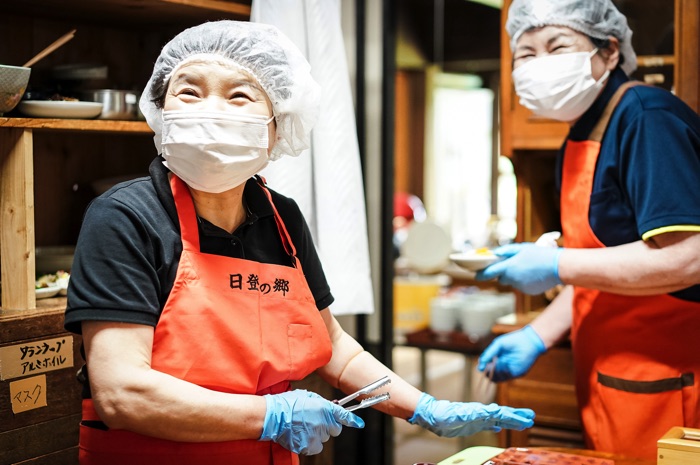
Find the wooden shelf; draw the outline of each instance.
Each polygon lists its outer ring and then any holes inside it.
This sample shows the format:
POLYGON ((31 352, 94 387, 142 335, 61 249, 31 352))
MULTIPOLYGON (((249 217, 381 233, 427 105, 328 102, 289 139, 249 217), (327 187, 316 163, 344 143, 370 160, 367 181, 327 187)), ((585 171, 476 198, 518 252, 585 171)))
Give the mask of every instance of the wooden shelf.
POLYGON ((0 120, 0 128, 18 128, 38 130, 84 131, 88 132, 113 133, 152 134, 153 132, 145 121, 92 120, 76 119, 22 118, 10 118, 2 117, 0 120))
POLYGON ((164 23, 199 23, 206 20, 211 20, 212 15, 220 15, 222 19, 228 19, 249 20, 251 8, 251 0, 93 0, 89 1, 65 0, 24 0, 13 2, 3 2, 1 9, 10 12, 38 17, 50 18, 89 19, 93 22, 118 23, 122 22, 143 24, 164 23))
POLYGON ((406 341, 402 345, 409 347, 416 347, 422 349, 429 349, 442 350, 461 353, 469 355, 479 355, 488 345, 493 339, 493 335, 487 336, 475 341, 470 340, 468 336, 462 332, 458 331, 452 331, 448 333, 438 333, 428 328, 406 334, 406 341))
POLYGON ((38 335, 53 334, 63 332, 63 325, 64 315, 67 303, 66 297, 58 297, 54 298, 42 299, 36 301, 36 308, 32 309, 18 310, 7 310, 0 308, 0 344, 13 340, 13 337, 20 333, 24 333, 31 334, 33 330, 38 335), (38 327, 37 321, 41 321, 42 328, 38 327))

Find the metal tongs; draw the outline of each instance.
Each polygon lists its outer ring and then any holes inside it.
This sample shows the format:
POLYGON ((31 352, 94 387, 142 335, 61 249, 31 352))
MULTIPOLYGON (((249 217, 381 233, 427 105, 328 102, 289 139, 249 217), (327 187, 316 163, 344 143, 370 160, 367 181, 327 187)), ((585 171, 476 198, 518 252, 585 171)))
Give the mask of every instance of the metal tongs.
MULTIPOLYGON (((357 391, 339 400, 334 400, 332 402, 342 406, 362 395, 367 394, 391 382, 390 376, 384 376, 378 380, 365 386, 357 391)), ((387 392, 385 393, 363 399, 360 403, 345 408, 349 411, 353 411, 362 408, 366 408, 389 399, 391 395, 387 392)))
POLYGON ((495 357, 486 364, 484 371, 484 375, 481 379, 477 384, 476 392, 483 393, 489 385, 494 382, 493 378, 496 364, 498 360, 498 357, 495 357))

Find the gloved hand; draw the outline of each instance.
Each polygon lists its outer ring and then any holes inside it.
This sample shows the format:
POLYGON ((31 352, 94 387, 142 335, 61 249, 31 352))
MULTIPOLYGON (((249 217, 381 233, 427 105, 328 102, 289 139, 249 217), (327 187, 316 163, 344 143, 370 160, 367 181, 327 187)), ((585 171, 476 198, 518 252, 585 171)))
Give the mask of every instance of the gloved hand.
POLYGON ((544 342, 531 326, 528 325, 520 329, 497 337, 483 352, 479 358, 478 371, 484 371, 488 363, 497 357, 492 377, 493 381, 503 381, 522 376, 529 370, 539 356, 546 351, 544 342))
POLYGON ((415 411, 412 417, 408 419, 409 423, 421 426, 441 437, 454 437, 471 435, 483 431, 499 432, 503 428, 521 430, 533 426, 535 414, 531 409, 503 407, 493 403, 488 405, 476 402, 453 402, 442 400, 438 400, 426 393, 422 393, 415 411))
POLYGON ((557 285, 562 283, 559 277, 558 268, 559 257, 563 249, 561 248, 539 246, 532 243, 508 244, 495 249, 493 253, 506 259, 497 262, 476 273, 476 280, 486 280, 497 278, 501 284, 510 285, 527 294, 539 294, 557 285))
POLYGON ((260 441, 271 440, 297 454, 312 455, 320 453, 323 448, 323 442, 340 434, 343 425, 358 428, 364 428, 364 422, 361 418, 315 393, 304 390, 296 390, 277 394, 265 395, 267 409, 264 421, 263 430, 260 441))

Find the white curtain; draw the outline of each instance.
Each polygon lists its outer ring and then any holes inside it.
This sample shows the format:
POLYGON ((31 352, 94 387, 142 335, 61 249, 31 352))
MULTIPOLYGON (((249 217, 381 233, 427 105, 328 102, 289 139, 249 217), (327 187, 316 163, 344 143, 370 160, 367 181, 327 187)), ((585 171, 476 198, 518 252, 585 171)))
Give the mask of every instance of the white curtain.
POLYGON ((336 315, 365 313, 373 313, 374 307, 369 257, 365 202, 350 81, 341 29, 340 0, 254 0, 252 4, 251 21, 275 25, 297 45, 311 64, 313 76, 323 90, 319 121, 313 130, 311 148, 297 157, 285 157, 270 164, 261 173, 273 189, 296 200, 310 227, 327 278, 335 298, 330 310, 336 315))

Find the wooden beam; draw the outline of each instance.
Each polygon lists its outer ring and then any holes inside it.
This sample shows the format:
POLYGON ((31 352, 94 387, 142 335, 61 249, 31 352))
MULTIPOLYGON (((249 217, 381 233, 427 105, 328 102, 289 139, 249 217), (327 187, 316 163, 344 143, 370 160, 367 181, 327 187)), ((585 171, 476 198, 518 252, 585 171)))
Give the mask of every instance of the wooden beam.
POLYGON ((198 8, 218 11, 249 17, 250 15, 251 9, 250 5, 236 3, 232 1, 216 0, 160 0, 166 3, 170 3, 198 8))
POLYGON ((676 66, 674 74, 674 85, 677 96, 697 112, 700 112, 700 2, 696 0, 675 0, 675 58, 676 66))
POLYGON ((0 138, 0 256, 2 291, 2 307, 9 309, 32 309, 36 308, 35 289, 34 212, 33 147, 31 129, 1 129, 0 138))

